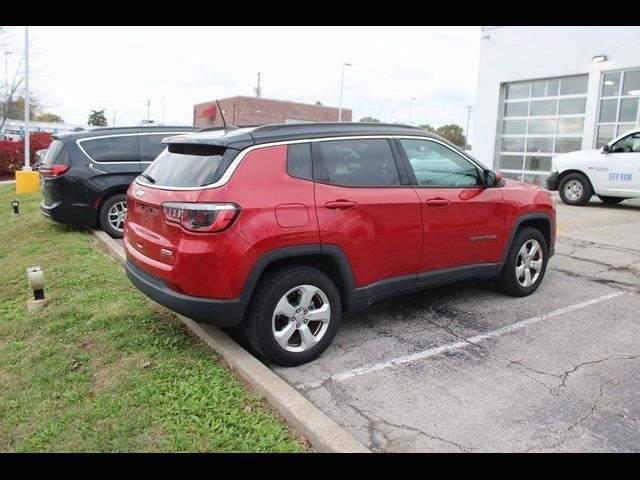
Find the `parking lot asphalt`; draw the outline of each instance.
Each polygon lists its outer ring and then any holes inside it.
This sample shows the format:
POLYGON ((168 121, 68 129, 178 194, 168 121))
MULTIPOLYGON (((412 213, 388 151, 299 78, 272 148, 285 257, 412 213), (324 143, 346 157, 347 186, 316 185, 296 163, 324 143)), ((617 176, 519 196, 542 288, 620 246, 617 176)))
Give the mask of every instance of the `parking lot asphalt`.
POLYGON ((615 206, 604 205, 596 199, 585 207, 570 207, 558 202, 558 243, 544 282, 533 296, 517 299, 495 292, 487 281, 469 281, 385 300, 362 312, 346 316, 332 345, 318 360, 297 368, 272 367, 274 371, 373 451, 640 451, 640 312, 640 201, 627 201, 615 206))
POLYGON ((468 281, 385 300, 362 312, 345 316, 340 330, 329 349, 315 362, 293 368, 270 368, 371 450, 393 452, 465 451, 594 451, 640 451, 640 289, 640 200, 626 201, 619 205, 605 205, 596 199, 584 207, 568 207, 558 200, 558 241, 543 284, 533 296, 515 299, 494 291, 488 281, 468 281))

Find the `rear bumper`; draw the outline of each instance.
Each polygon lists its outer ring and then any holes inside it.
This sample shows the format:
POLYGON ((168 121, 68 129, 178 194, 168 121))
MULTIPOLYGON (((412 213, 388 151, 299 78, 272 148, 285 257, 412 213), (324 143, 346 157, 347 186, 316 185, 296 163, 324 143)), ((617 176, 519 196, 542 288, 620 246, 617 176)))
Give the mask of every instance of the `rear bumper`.
POLYGON ((557 191, 558 189, 559 172, 553 172, 548 176, 546 181, 547 185, 547 190, 553 191, 557 191))
POLYGON ((239 325, 243 319, 247 304, 245 300, 239 299, 221 300, 190 296, 178 293, 168 288, 167 284, 161 279, 144 271, 127 259, 125 266, 126 273, 132 283, 140 290, 151 299, 175 312, 185 316, 197 322, 224 327, 231 327, 239 325))
POLYGON ((47 206, 43 199, 40 204, 41 213, 46 217, 52 220, 60 223, 82 225, 93 225, 95 222, 95 218, 96 214, 94 209, 87 205, 70 205, 59 201, 47 206))

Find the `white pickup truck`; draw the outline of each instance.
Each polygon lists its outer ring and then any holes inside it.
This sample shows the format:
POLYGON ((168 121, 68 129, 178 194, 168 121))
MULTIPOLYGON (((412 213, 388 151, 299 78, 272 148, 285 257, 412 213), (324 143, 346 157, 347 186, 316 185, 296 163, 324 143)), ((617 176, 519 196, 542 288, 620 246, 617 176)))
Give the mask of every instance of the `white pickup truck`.
POLYGON ((551 174, 547 179, 547 188, 554 191, 558 191, 563 202, 569 205, 586 205, 594 193, 604 202, 614 204, 626 199, 640 197, 640 127, 626 132, 612 140, 601 148, 596 150, 578 151, 556 156, 552 162, 551 174))

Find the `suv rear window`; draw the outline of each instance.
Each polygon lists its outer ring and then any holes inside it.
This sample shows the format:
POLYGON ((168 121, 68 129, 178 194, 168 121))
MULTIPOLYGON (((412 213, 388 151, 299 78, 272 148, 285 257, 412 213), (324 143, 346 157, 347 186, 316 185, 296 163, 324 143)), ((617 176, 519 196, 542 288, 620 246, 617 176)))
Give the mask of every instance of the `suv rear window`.
MULTIPOLYGON (((218 180, 230 162, 235 152, 224 147, 205 145, 180 145, 174 144, 160 154, 144 172, 147 176, 153 178, 157 186, 180 187, 198 187, 208 185, 218 180)), ((142 176, 138 180, 144 183, 150 183, 149 179, 142 176)))
POLYGON ((62 140, 53 140, 47 150, 45 156, 41 159, 41 163, 48 165, 59 164, 70 165, 70 158, 62 140))

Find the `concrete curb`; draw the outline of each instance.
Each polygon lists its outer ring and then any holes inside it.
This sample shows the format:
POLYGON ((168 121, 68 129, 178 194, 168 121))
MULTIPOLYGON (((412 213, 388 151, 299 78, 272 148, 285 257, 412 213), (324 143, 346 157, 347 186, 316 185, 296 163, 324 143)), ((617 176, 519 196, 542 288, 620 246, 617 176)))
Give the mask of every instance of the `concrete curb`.
MULTIPOLYGON (((366 453, 370 451, 339 425, 327 416, 295 389, 268 368, 217 327, 197 323, 176 313, 177 318, 194 334, 225 359, 231 369, 235 371, 269 402, 274 409, 282 416, 292 428, 306 437, 317 452, 331 453, 366 453)), ((123 247, 103 231, 90 229, 91 233, 102 243, 113 256, 123 264, 126 258, 123 247)))

